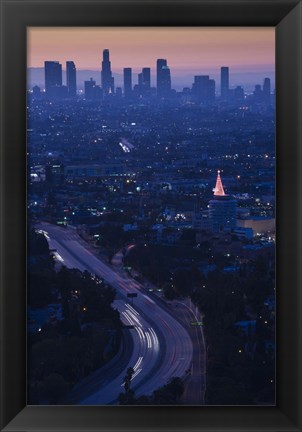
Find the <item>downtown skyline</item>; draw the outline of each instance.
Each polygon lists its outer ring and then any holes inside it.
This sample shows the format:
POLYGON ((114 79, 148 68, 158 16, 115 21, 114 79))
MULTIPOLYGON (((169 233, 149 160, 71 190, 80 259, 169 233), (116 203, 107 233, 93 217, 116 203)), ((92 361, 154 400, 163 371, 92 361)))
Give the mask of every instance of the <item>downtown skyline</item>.
POLYGON ((33 29, 28 45, 27 134, 28 290, 28 338, 27 405, 99 405, 276 406, 275 269, 275 162, 274 29, 137 28, 77 29, 33 29), (39 81, 33 82, 33 74, 39 72, 39 81))
POLYGON ((172 87, 178 90, 191 85, 194 75, 209 74, 217 81, 220 71, 220 67, 226 65, 231 68, 230 86, 243 85, 250 91, 257 82, 262 82, 264 77, 270 77, 274 89, 275 37, 274 28, 188 28, 93 28, 89 29, 85 28, 28 28, 28 67, 30 71, 29 79, 32 84, 39 84, 39 72, 43 66, 45 60, 58 61, 64 65, 66 61, 71 60, 75 62, 78 72, 83 74, 91 72, 91 76, 98 82, 101 78, 96 75, 101 68, 101 62, 103 49, 110 49, 112 72, 118 86, 122 85, 123 68, 131 67, 134 75, 138 74, 143 67, 151 67, 151 85, 155 86, 156 66, 156 59, 161 58, 167 58, 171 70, 172 87))

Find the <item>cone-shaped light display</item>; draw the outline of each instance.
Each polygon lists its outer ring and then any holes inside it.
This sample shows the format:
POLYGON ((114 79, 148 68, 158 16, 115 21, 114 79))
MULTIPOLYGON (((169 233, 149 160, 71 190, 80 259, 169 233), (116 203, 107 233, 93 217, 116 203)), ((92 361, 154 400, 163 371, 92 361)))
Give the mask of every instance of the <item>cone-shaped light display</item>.
POLYGON ((225 194, 222 183, 220 175, 220 170, 218 170, 218 173, 215 188, 213 189, 214 195, 215 196, 225 196, 225 194))

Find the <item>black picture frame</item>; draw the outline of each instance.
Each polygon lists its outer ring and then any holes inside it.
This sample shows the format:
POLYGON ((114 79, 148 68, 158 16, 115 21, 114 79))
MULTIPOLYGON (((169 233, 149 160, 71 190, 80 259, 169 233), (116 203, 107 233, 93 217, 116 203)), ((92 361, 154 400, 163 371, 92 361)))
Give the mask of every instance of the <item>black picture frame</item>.
POLYGON ((1 202, 1 262, 1 297, 0 301, 1 333, 1 430, 6 431, 220 431, 230 430, 251 431, 301 431, 301 378, 301 314, 301 200, 302 196, 301 161, 301 64, 302 54, 301 45, 302 9, 301 0, 184 0, 180 1, 156 0, 133 1, 123 0, 60 0, 45 1, 39 0, 0 0, 1 8, 1 202), (26 406, 26 330, 25 326, 26 290, 26 144, 26 26, 153 26, 276 26, 276 95, 277 201, 277 407, 189 407, 132 407, 26 406))

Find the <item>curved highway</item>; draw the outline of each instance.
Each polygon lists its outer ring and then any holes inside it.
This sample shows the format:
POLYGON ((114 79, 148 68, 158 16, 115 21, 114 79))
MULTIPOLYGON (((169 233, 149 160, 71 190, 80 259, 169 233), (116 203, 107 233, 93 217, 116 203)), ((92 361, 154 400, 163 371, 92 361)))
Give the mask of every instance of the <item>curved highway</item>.
POLYGON ((56 250, 56 258, 69 268, 77 268, 82 271, 86 270, 102 278, 117 290, 117 294, 114 306, 119 310, 121 319, 124 324, 133 326, 131 332, 134 348, 128 366, 117 376, 108 376, 108 380, 98 389, 94 388, 92 393, 88 396, 86 395, 79 403, 85 405, 102 405, 116 403, 118 394, 123 391, 123 379, 129 366, 135 368, 131 386, 135 391, 136 396, 151 394, 154 390, 163 385, 171 378, 177 376, 182 378, 191 366, 193 353, 193 347, 191 338, 185 328, 146 294, 140 284, 121 275, 100 260, 83 245, 83 241, 73 229, 63 228, 45 223, 36 224, 36 229, 43 231, 49 243, 51 249, 56 250), (130 293, 138 294, 132 305, 126 295, 130 293))

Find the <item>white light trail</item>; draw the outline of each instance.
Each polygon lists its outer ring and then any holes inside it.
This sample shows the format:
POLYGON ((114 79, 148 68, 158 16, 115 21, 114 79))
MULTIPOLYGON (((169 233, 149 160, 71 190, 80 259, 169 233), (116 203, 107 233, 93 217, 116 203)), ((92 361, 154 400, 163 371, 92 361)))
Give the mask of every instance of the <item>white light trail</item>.
POLYGON ((142 327, 142 323, 140 321, 137 317, 137 316, 132 313, 132 312, 128 310, 127 313, 137 324, 140 327, 142 327))
POLYGON ((155 346, 158 346, 159 345, 158 340, 158 338, 153 328, 150 328, 148 329, 152 336, 153 340, 155 346))
POLYGON ((150 335, 147 331, 145 334, 147 339, 147 346, 148 348, 152 348, 152 344, 150 335))
POLYGON ((143 359, 143 358, 144 357, 140 356, 137 361, 133 368, 135 372, 137 369, 138 369, 143 359))
POLYGON ((145 341, 145 335, 141 328, 139 327, 135 327, 136 330, 138 334, 140 339, 142 342, 143 344, 145 341))
POLYGON ((47 239, 50 239, 49 235, 48 237, 48 232, 43 230, 39 230, 37 231, 39 234, 43 234, 47 239))
POLYGON ((151 299, 149 299, 151 298, 147 296, 143 294, 143 295, 149 303, 154 304, 155 306, 155 302, 151 299))
POLYGON ((142 370, 143 369, 138 369, 134 374, 131 379, 131 382, 142 370))
POLYGON ((126 319, 130 324, 130 325, 134 325, 135 324, 132 320, 128 315, 127 312, 123 311, 122 313, 126 319))
POLYGON ((131 305, 127 303, 126 306, 134 313, 138 316, 140 315, 131 305))
POLYGON ((61 255, 57 252, 54 252, 55 257, 58 261, 63 262, 64 262, 64 260, 61 255))

